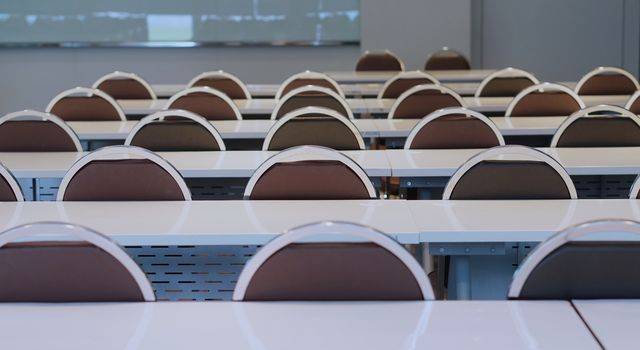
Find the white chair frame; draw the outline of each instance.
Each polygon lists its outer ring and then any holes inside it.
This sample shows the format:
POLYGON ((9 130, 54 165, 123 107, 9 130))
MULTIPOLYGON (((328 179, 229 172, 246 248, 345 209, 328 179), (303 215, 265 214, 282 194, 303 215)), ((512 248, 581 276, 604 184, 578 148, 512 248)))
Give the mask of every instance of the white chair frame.
POLYGON ((175 110, 165 110, 153 113, 141 119, 128 134, 123 145, 131 145, 131 143, 138 132, 147 125, 157 121, 161 121, 165 119, 165 117, 178 117, 191 120, 204 127, 216 141, 221 151, 227 150, 222 138, 219 133, 211 123, 203 117, 195 113, 184 110, 177 109, 175 110))
POLYGON ((638 195, 638 194, 640 191, 640 176, 638 176, 634 182, 630 190, 630 199, 637 199, 638 195))
POLYGON ((142 295, 145 301, 150 302, 156 300, 151 284, 145 274, 134 260, 114 241, 106 236, 88 228, 74 224, 58 222, 36 222, 15 227, 0 233, 0 248, 9 243, 24 239, 25 238, 35 236, 45 237, 54 233, 58 235, 73 237, 79 240, 88 242, 100 248, 119 262, 131 275, 140 289, 142 295))
POLYGON ((505 117, 508 122, 513 110, 520 101, 528 95, 535 92, 562 92, 567 94, 571 96, 578 104, 581 110, 586 107, 586 106, 582 100, 574 91, 567 87, 563 85, 555 83, 544 82, 544 83, 533 85, 523 90, 517 95, 513 99, 509 104, 505 113, 505 117))
POLYGON ((582 77, 578 82, 575 87, 574 91, 578 94, 583 86, 587 81, 595 76, 600 75, 622 75, 629 79, 633 83, 636 88, 636 90, 640 90, 640 84, 636 78, 629 72, 623 69, 616 67, 597 67, 597 68, 589 72, 582 77))
POLYGON ((245 99, 249 100, 253 99, 246 85, 236 76, 227 72, 221 70, 216 71, 210 71, 201 73, 189 81, 186 88, 193 88, 195 83, 202 79, 228 79, 233 81, 239 85, 245 95, 245 99))
POLYGON ((173 95, 167 102, 163 108, 163 110, 170 110, 173 103, 180 98, 188 95, 194 93, 206 93, 220 98, 226 102, 233 110, 237 120, 242 120, 242 115, 239 109, 235 103, 224 93, 218 90, 211 88, 207 86, 200 86, 198 87, 193 87, 182 90, 173 95))
POLYGON ((534 86, 540 84, 540 81, 532 74, 524 70, 511 67, 508 67, 492 73, 484 79, 482 81, 476 90, 474 97, 481 97, 481 95, 486 86, 492 81, 497 78, 526 78, 530 80, 534 86))
POLYGON ((0 118, 0 125, 6 122, 15 120, 18 121, 29 121, 33 120, 44 121, 49 121, 55 124, 63 130, 71 139, 75 147, 77 152, 82 152, 83 150, 79 139, 75 132, 60 118, 50 113, 46 113, 38 111, 32 110, 24 110, 7 114, 0 118))
POLYGON ((433 83, 433 85, 440 85, 439 80, 432 75, 423 71, 416 70, 418 71, 411 71, 401 72, 389 79, 385 82, 377 96, 378 99, 382 99, 384 94, 388 88, 393 83, 398 80, 420 79, 422 78, 431 80, 433 83))
POLYGON ((440 93, 449 95, 455 99, 459 103, 462 108, 467 107, 466 106, 461 96, 451 89, 447 87, 441 85, 429 84, 421 84, 413 87, 406 91, 397 98, 391 107, 388 115, 388 119, 394 119, 396 111, 403 102, 408 98, 414 94, 424 91, 432 90, 439 91, 440 93))
POLYGON ((346 117, 351 120, 355 119, 352 111, 346 100, 333 90, 324 87, 308 85, 291 90, 280 99, 278 101, 274 109, 271 114, 270 119, 272 120, 276 120, 280 110, 285 103, 290 99, 293 98, 302 93, 311 92, 315 92, 324 94, 338 101, 343 107, 347 112, 348 115, 346 117))
POLYGON ((146 89, 150 95, 151 99, 155 100, 157 99, 157 95, 148 82, 136 74, 128 72, 114 71, 103 76, 98 79, 91 87, 97 90, 99 85, 108 80, 122 80, 131 79, 136 81, 143 85, 146 89))
POLYGON ((410 146, 417 135, 421 130, 431 122, 445 116, 452 115, 463 114, 470 118, 474 118, 480 120, 492 130, 499 142, 499 146, 504 146, 505 142, 503 137, 498 128, 491 120, 482 114, 476 111, 461 107, 452 107, 438 110, 421 119, 419 123, 414 126, 407 137, 404 147, 405 151, 411 149, 410 146))
POLYGON ((531 251, 515 272, 513 278, 508 294, 508 298, 518 298, 527 280, 535 268, 548 256, 561 246, 567 243, 578 240, 585 241, 617 241, 607 238, 600 238, 588 240, 580 239, 586 236, 593 234, 614 232, 635 235, 640 235, 640 222, 617 219, 606 219, 587 222, 570 227, 555 234, 539 244, 535 249, 531 251))
POLYGON ((555 149, 563 134, 569 126, 579 119, 589 117, 591 113, 598 112, 613 112, 619 115, 619 117, 629 118, 633 121, 640 127, 640 118, 635 114, 621 107, 610 105, 599 105, 582 109, 574 113, 564 120, 555 133, 552 139, 550 147, 555 149))
POLYGON ((393 57, 400 63, 401 71, 405 71, 405 65, 403 61, 398 55, 387 49, 383 49, 385 50, 365 50, 358 59, 356 65, 360 62, 360 60, 369 55, 374 54, 387 54, 392 56, 393 57))
POLYGON ((631 96, 624 106, 625 109, 630 110, 633 105, 640 96, 640 90, 638 91, 637 91, 633 94, 631 96))
POLYGON ((271 127, 264 140, 262 150, 267 151, 272 140, 272 139, 279 129, 289 121, 296 118, 309 114, 319 114, 326 117, 335 119, 347 126, 357 140, 360 151, 365 149, 365 143, 359 131, 353 123, 352 121, 333 110, 327 108, 315 107, 304 107, 288 113, 281 118, 271 127))
POLYGON ((307 70, 303 72, 295 74, 287 78, 280 86, 275 96, 275 100, 280 100, 283 96, 285 90, 289 84, 296 80, 303 79, 313 79, 324 80, 328 82, 335 88, 338 93, 343 99, 346 98, 342 88, 335 80, 326 74, 307 70))
POLYGON ((466 174, 468 170, 482 161, 499 158, 505 156, 509 157, 509 160, 518 158, 516 159, 532 159, 538 161, 544 162, 553 168, 561 177, 564 181, 571 199, 577 199, 577 192, 569 175, 559 162, 549 155, 543 152, 533 148, 525 146, 513 145, 508 145, 504 146, 498 146, 479 152, 461 165, 451 177, 444 190, 443 196, 443 200, 449 200, 454 189, 461 178, 466 174))
POLYGON ((292 229, 276 237, 259 250, 246 264, 239 277, 233 295, 233 301, 240 301, 244 300, 247 289, 251 280, 260 267, 272 256, 277 252, 290 244, 307 240, 312 237, 323 235, 334 235, 338 238, 349 237, 355 238, 359 241, 372 242, 385 249, 401 261, 410 271, 421 289, 424 300, 434 300, 435 298, 431 285, 423 269, 407 251, 395 241, 385 234, 370 227, 354 223, 325 221, 325 222, 312 223, 292 229))
POLYGON ((123 122, 127 120, 124 112, 118 103, 109 95, 102 91, 98 89, 89 88, 85 87, 76 87, 64 91, 55 96, 49 103, 46 108, 45 112, 50 113, 56 103, 65 98, 75 96, 83 96, 88 97, 97 96, 107 101, 116 110, 118 115, 123 122))
POLYGON ((191 193, 183 178, 175 167, 167 161, 155 153, 140 147, 134 146, 117 145, 104 147, 87 154, 74 163, 66 173, 63 178, 60 184, 56 201, 63 201, 66 190, 70 182, 74 177, 78 171, 86 165, 95 160, 113 160, 136 159, 146 159, 153 162, 161 167, 174 178, 181 191, 185 201, 191 201, 191 193))
POLYGON ((24 202, 24 196, 22 190, 17 181, 15 177, 8 168, 7 168, 0 162, 0 177, 4 178, 7 182, 12 190, 16 198, 16 202, 24 202))
POLYGON ((256 184, 266 171, 276 164, 301 161, 318 160, 338 161, 349 167, 360 179, 365 186, 371 199, 376 199, 376 192, 374 187, 366 173, 356 162, 342 153, 326 147, 318 146, 295 146, 277 153, 266 160, 256 169, 249 180, 244 193, 244 199, 249 199, 252 192, 256 184))

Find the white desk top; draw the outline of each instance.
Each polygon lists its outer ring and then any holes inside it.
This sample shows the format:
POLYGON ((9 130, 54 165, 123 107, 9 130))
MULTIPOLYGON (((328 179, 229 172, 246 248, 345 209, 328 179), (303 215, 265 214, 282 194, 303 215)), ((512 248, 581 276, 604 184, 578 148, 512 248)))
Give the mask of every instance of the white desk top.
POLYGON ((4 332, 0 340, 0 349, 154 349, 272 349, 276 350, 301 349, 427 349, 598 349, 596 341, 567 301, 436 301, 432 302, 235 302, 186 302, 51 304, 0 304, 0 325, 4 332))
POLYGON ((404 200, 281 201, 238 201, 194 201, 190 202, 174 201, 146 202, 26 202, 18 203, 0 202, 0 232, 22 224, 44 221, 70 222, 88 227, 109 236, 123 245, 187 245, 264 244, 276 236, 292 228, 320 221, 342 221, 355 222, 376 228, 402 243, 418 243, 418 231, 404 200))
MULTIPOLYGON (((79 122, 67 122, 81 140, 124 140, 133 128, 137 121, 104 121, 98 122, 83 121, 79 122)), ((211 123, 221 135, 223 139, 264 139, 270 129, 275 123, 275 121, 269 120, 223 120, 219 121, 211 121, 211 123)), ((374 119, 357 119, 352 121, 361 133, 362 137, 378 137, 378 129, 374 119)))
MULTIPOLYGON (((221 152, 158 152, 159 155, 168 161, 186 178, 195 177, 214 178, 218 177, 249 178, 258 166, 278 152, 272 151, 225 151, 221 152)), ((40 152, 8 153, 0 153, 0 162, 10 170, 16 178, 62 178, 71 165, 81 157, 86 152, 40 152)), ((370 177, 391 176, 391 169, 384 151, 346 151, 342 152, 357 162, 370 177)))
POLYGON ((420 232, 420 241, 425 242, 539 242, 561 230, 577 224, 598 219, 620 218, 640 221, 640 201, 623 199, 580 199, 578 200, 467 200, 446 201, 438 200, 429 200, 407 201, 417 227, 420 232))
MULTIPOLYGON (((116 100, 121 107, 126 115, 144 115, 153 113, 162 110, 168 101, 167 99, 159 99, 155 100, 116 100)), ((261 99, 239 100, 233 100, 243 115, 256 115, 271 114, 278 102, 274 99, 261 99)), ((353 113, 358 114, 367 113, 368 110, 363 99, 346 99, 347 103, 350 107, 353 113)))
MULTIPOLYGON (((570 175, 609 175, 640 174, 640 147, 620 147, 616 148, 538 148, 542 151, 549 154, 561 163, 570 175)), ((474 149, 459 149, 455 150, 385 150, 392 169, 392 176, 405 177, 424 177, 451 176, 463 163, 482 150, 474 149)))
POLYGON ((638 326, 640 323, 640 300, 572 300, 573 304, 589 327, 604 347, 609 350, 637 349, 640 339, 640 333, 638 333, 638 326))
MULTIPOLYGON (((390 78, 399 72, 381 71, 368 71, 364 72, 348 71, 335 71, 331 72, 324 72, 340 83, 383 83, 390 78)), ((458 82, 479 82, 496 70, 486 70, 474 69, 472 70, 454 70, 432 71, 427 71, 441 82, 443 83, 458 82)))

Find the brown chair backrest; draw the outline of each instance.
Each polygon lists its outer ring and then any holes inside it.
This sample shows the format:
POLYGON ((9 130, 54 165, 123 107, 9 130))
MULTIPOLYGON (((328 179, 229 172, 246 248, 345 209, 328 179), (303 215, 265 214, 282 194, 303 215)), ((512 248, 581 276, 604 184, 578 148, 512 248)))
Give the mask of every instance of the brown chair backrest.
MULTIPOLYGON (((412 93, 402 100, 398 99, 398 104, 392 116, 393 119, 420 119, 437 110, 449 107, 462 107, 460 101, 450 94, 433 89, 421 90, 412 93)), ((408 94, 411 89, 405 92, 408 94)))
POLYGON ((584 82, 577 93, 580 95, 631 95, 638 89, 632 80, 626 76, 621 74, 599 74, 593 76, 584 82))
POLYGON ((306 79, 301 78, 299 79, 295 79, 290 82, 283 88, 282 93, 283 96, 294 89, 310 85, 315 86, 324 87, 336 92, 337 93, 341 93, 336 88, 330 81, 323 79, 317 78, 319 79, 310 79, 312 78, 306 79))
POLYGON ((106 100, 96 95, 90 97, 84 96, 72 96, 63 98, 53 105, 49 112, 59 117, 65 121, 121 121, 120 116, 114 106, 106 100))
POLYGON ((44 120, 11 120, 0 124, 0 152, 75 152, 78 150, 74 141, 66 131, 52 121, 44 120))
POLYGON ((135 79, 107 79, 95 87, 105 92, 115 99, 152 99, 153 97, 144 85, 135 79))
POLYGON ((427 84, 434 84, 437 83, 428 78, 401 78, 396 80, 389 84, 381 96, 381 98, 397 98, 405 92, 411 88, 418 85, 427 84))
POLYGON ((389 52, 367 52, 362 56, 360 57, 356 65, 356 71, 403 71, 404 69, 403 63, 393 54, 389 52))
POLYGON ((534 92, 526 95, 515 105, 511 113, 511 117, 526 116, 568 116, 582 108, 582 106, 570 95, 563 92, 556 91, 552 92, 534 92))
POLYGON ((183 109, 197 114, 209 120, 237 120, 237 116, 235 110, 225 100, 218 96, 207 93, 195 92, 180 97, 171 103, 166 109, 183 109))
POLYGON ((0 247, 0 302, 91 302, 124 301, 144 301, 140 288, 131 274, 117 259, 100 248, 87 242, 67 242, 46 241, 40 242, 11 243, 0 247))
POLYGON ((457 149, 480 148, 489 148, 501 145, 500 141, 491 127, 484 122, 476 118, 460 114, 443 116, 431 121, 422 127, 417 133, 408 147, 411 149, 457 149))
POLYGON ((155 152, 166 151, 219 151, 221 148, 217 141, 205 127, 198 123, 190 120, 165 120, 163 121, 155 121, 145 125, 137 132, 131 141, 131 145, 148 149, 155 152))
POLYGON ((557 147, 635 147, 640 146, 640 126, 634 121, 629 118, 614 116, 590 116, 577 119, 574 121, 564 130, 557 143, 557 147))
POLYGON ((275 118, 279 119, 285 115, 298 109, 308 107, 320 107, 333 110, 346 117, 350 116, 349 112, 341 102, 332 96, 320 93, 315 93, 313 94, 298 94, 287 99, 280 107, 275 118))
POLYGON ((287 120, 282 124, 273 127, 278 127, 272 135, 271 131, 265 140, 266 150, 273 151, 280 151, 291 147, 305 145, 315 145, 322 146, 338 150, 361 150, 363 145, 361 138, 344 122, 328 115, 315 112, 306 112, 287 120))
POLYGON ((497 77, 488 82, 484 87, 480 95, 482 97, 513 97, 526 88, 535 84, 536 83, 525 77, 497 77))
POLYGON ((124 159, 122 160, 95 160, 91 161, 74 174, 70 180, 63 197, 64 201, 158 201, 167 200, 180 201, 185 199, 181 189, 175 178, 159 165, 149 159, 124 159))
POLYGON ((470 65, 467 59, 461 54, 457 52, 449 50, 443 50, 435 53, 430 56, 425 63, 424 70, 470 70, 470 65))
POLYGON ((0 202, 11 202, 18 201, 18 197, 22 198, 22 194, 17 194, 9 183, 9 181, 16 181, 13 179, 8 179, 4 176, 0 176, 0 202))
POLYGON ((629 104, 628 102, 628 107, 626 107, 626 109, 635 114, 640 114, 640 95, 637 95, 635 94, 631 97, 630 101, 632 102, 629 104), (634 100, 631 101, 631 99, 632 99, 634 100))
POLYGON ((204 78, 196 81, 192 86, 207 86, 215 89, 224 93, 232 99, 247 99, 248 97, 242 87, 238 83, 231 79, 227 78, 204 78))

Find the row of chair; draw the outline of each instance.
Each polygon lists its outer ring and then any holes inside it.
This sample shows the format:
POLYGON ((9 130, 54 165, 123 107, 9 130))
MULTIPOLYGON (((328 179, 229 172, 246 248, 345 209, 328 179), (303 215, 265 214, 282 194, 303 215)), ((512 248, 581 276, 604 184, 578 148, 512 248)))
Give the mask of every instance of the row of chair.
MULTIPOLYGON (((402 60, 395 54, 387 49, 382 51, 365 51, 359 58, 356 64, 355 71, 405 71, 405 66, 402 60)), ((429 55, 424 65, 424 70, 468 70, 471 68, 469 62, 466 57, 458 52, 445 47, 443 49, 429 55)))
MULTIPOLYGON (((285 232, 262 247, 245 265, 238 279, 233 295, 234 301, 269 301, 428 300, 435 300, 433 289, 422 268, 403 247, 386 235, 374 229, 353 223, 335 222, 322 222, 302 226, 285 232), (313 242, 318 235, 329 241, 313 242)), ((90 229, 66 223, 35 223, 13 228, 0 234, 0 302, 81 302, 156 301, 153 288, 142 270, 122 247, 107 237, 90 229), (72 238, 65 241, 42 240, 42 235, 72 238)), ((515 273, 508 295, 509 299, 593 299, 640 298, 640 288, 636 279, 640 270, 638 241, 614 238, 622 234, 637 238, 640 233, 640 223, 620 220, 604 220, 577 225, 560 232, 538 245, 528 256, 515 273), (593 236, 605 234, 604 240, 593 236)))

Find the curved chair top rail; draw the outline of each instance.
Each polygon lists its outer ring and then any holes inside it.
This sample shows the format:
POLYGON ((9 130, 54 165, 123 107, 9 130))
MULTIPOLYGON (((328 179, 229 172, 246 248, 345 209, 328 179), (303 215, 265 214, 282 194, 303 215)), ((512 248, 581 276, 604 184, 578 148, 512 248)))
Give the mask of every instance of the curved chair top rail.
POLYGON ((591 113, 604 112, 613 112, 619 116, 628 118, 632 120, 640 127, 640 117, 624 108, 618 106, 608 105, 599 105, 584 108, 574 113, 564 120, 562 124, 558 128, 552 139, 550 148, 556 147, 562 135, 569 126, 581 118, 589 117, 591 113))
POLYGON ((434 85, 441 85, 438 79, 432 75, 423 71, 417 70, 415 71, 406 71, 400 72, 386 81, 377 96, 378 100, 379 99, 383 98, 384 93, 390 85, 399 80, 410 79, 428 79, 432 81, 434 85))
POLYGON ((347 103, 346 100, 337 93, 329 88, 311 85, 307 85, 292 90, 279 99, 271 115, 270 120, 276 120, 280 110, 285 103, 290 99, 296 97, 297 95, 310 92, 314 92, 326 95, 338 101, 347 112, 348 114, 346 117, 351 120, 355 119, 350 107, 347 103))
POLYGON ((211 88, 207 86, 199 86, 197 87, 191 87, 180 91, 173 95, 167 102, 163 108, 163 110, 167 110, 171 109, 171 105, 180 98, 191 94, 198 93, 203 93, 211 95, 217 97, 221 99, 231 107, 233 111, 236 116, 237 120, 242 120, 242 115, 239 109, 235 103, 224 93, 216 89, 211 88))
POLYGON ((413 127, 408 136, 403 149, 409 149, 414 139, 422 129, 424 127, 429 123, 437 119, 445 116, 462 114, 468 117, 478 119, 488 126, 493 131, 501 146, 505 145, 504 139, 497 126, 486 116, 478 112, 462 107, 452 107, 438 110, 428 115, 422 119, 413 127))
POLYGON ((284 91, 289 84, 296 80, 303 79, 321 79, 326 81, 330 83, 335 89, 342 98, 346 98, 343 90, 337 82, 327 74, 313 71, 306 70, 306 71, 294 74, 287 78, 280 86, 275 96, 275 100, 279 100, 284 96, 284 91))
POLYGON ((135 146, 116 145, 104 147, 90 153, 81 158, 72 165, 63 178, 60 184, 56 201, 63 201, 66 190, 70 182, 76 174, 79 171, 86 165, 95 160, 115 160, 138 159, 146 159, 156 164, 172 176, 178 185, 186 202, 191 200, 191 194, 189 189, 176 168, 167 161, 155 153, 143 148, 135 146))
POLYGON ((362 59, 369 55, 387 55, 391 56, 397 60, 400 63, 401 71, 405 71, 405 65, 402 59, 396 54, 388 49, 384 49, 382 50, 365 50, 360 57, 359 56, 358 62, 362 59))
POLYGON ((242 301, 245 296, 246 290, 253 276, 258 270, 270 257, 281 249, 292 243, 300 242, 315 236, 331 234, 340 237, 352 237, 360 241, 372 242, 385 249, 405 264, 416 280, 422 292, 424 300, 431 300, 435 298, 432 288, 423 269, 409 253, 395 241, 383 233, 370 227, 354 223, 325 221, 325 222, 312 223, 292 229, 278 236, 269 242, 252 257, 245 266, 240 275, 233 294, 233 301, 242 301))
POLYGON ((509 104, 505 113, 505 117, 509 118, 514 109, 519 102, 529 94, 538 92, 542 93, 547 92, 560 92, 565 93, 569 95, 577 102, 581 109, 586 107, 582 100, 574 91, 567 87, 567 86, 555 83, 544 82, 539 84, 533 85, 522 90, 519 94, 515 96, 509 104))
POLYGON ((105 100, 114 107, 118 115, 123 122, 127 120, 123 110, 117 102, 109 95, 102 91, 98 89, 83 87, 74 87, 76 88, 69 89, 62 92, 57 95, 50 101, 45 110, 47 113, 51 111, 55 105, 61 100, 65 98, 76 96, 90 97, 97 96, 105 100))
MULTIPOLYGON (((514 275, 508 294, 508 298, 515 298, 519 297, 523 287, 530 275, 538 264, 557 249, 563 245, 569 242, 578 240, 592 234, 605 233, 621 233, 635 235, 640 235, 640 223, 635 221, 616 219, 606 219, 602 220, 591 221, 573 226, 559 232, 553 235, 541 243, 527 255, 526 259, 522 262, 514 275)), ((607 237, 606 241, 615 241, 607 237)))
POLYGON ((202 126, 209 132, 216 141, 221 151, 226 150, 223 140, 219 133, 209 121, 203 117, 195 113, 189 111, 178 109, 171 109, 169 110, 162 110, 149 115, 141 119, 132 129, 125 140, 124 145, 131 145, 131 143, 138 132, 147 125, 157 121, 163 121, 167 117, 179 117, 183 119, 189 119, 202 126))
POLYGON ((251 95, 245 83, 241 81, 238 77, 230 73, 226 72, 222 70, 216 71, 209 71, 200 73, 189 81, 186 87, 191 89, 199 80, 206 79, 227 79, 231 80, 237 84, 241 89, 244 93, 247 99, 252 99, 251 95))
POLYGON ((519 161, 523 157, 546 163, 554 169, 559 174, 566 184, 571 199, 577 199, 577 194, 574 185, 569 175, 559 162, 552 157, 545 153, 536 149, 530 147, 517 145, 507 145, 505 146, 498 146, 479 152, 461 165, 451 177, 444 190, 443 197, 444 201, 450 199, 452 193, 459 180, 463 177, 466 172, 474 166, 483 161, 499 158, 507 156, 507 159, 514 158, 515 155, 519 161))
POLYGON ((106 81, 111 80, 124 80, 129 79, 134 80, 144 86, 150 95, 153 100, 157 99, 157 95, 148 82, 138 75, 134 73, 118 71, 114 71, 103 76, 96 80, 92 86, 92 88, 97 89, 99 85, 106 81))
POLYGON ((602 66, 594 69, 586 74, 579 80, 574 89, 575 93, 579 93, 583 86, 587 81, 595 76, 600 75, 622 75, 628 78, 636 86, 636 90, 640 90, 640 84, 636 78, 629 72, 621 68, 617 67, 608 67, 602 66))
POLYGON ((630 190, 630 199, 637 199, 640 191, 640 176, 638 176, 634 182, 630 190))
POLYGON ((33 120, 44 121, 48 121, 52 122, 61 128, 70 137, 78 152, 82 152, 83 150, 79 139, 76 133, 60 118, 53 114, 32 110, 24 110, 7 114, 0 118, 0 125, 6 122, 11 121, 29 121, 33 120))
POLYGON ((8 168, 7 168, 0 162, 0 177, 5 179, 12 190, 16 198, 16 202, 24 202, 24 196, 22 190, 15 177, 8 168))
POLYGON ((508 67, 494 72, 484 78, 476 90, 474 97, 480 97, 482 92, 486 86, 488 84, 492 81, 497 78, 526 78, 532 81, 534 85, 540 84, 540 81, 532 74, 524 70, 512 67, 508 67))
POLYGON ((624 106, 625 109, 630 110, 631 110, 631 108, 634 104, 639 97, 640 99, 640 89, 630 96, 630 97, 627 101, 624 106))
POLYGON ((295 146, 279 152, 266 160, 256 169, 247 184, 244 194, 244 199, 248 199, 252 193, 253 189, 263 174, 276 164, 303 161, 337 161, 341 162, 350 168, 362 181, 366 188, 370 198, 376 198, 376 191, 365 171, 353 160, 342 153, 327 147, 306 145, 304 146, 295 146))
POLYGON ((346 126, 351 130, 358 141, 358 143, 360 150, 365 150, 365 143, 359 131, 352 121, 339 113, 331 109, 320 107, 310 107, 304 107, 288 113, 278 120, 270 129, 265 138, 262 150, 267 151, 272 139, 279 129, 290 120, 309 114, 317 114, 332 118, 337 120, 346 126))
POLYGON ((429 84, 422 84, 413 87, 409 89, 400 95, 395 101, 391 107, 388 115, 388 119, 394 119, 396 111, 399 107, 405 100, 413 95, 421 92, 430 90, 434 91, 438 91, 442 94, 448 95, 454 98, 462 107, 466 107, 464 102, 461 96, 451 89, 447 87, 441 85, 429 84))
POLYGON ((37 236, 41 236, 45 237, 54 233, 64 236, 74 237, 76 239, 88 242, 100 248, 121 263, 132 276, 139 287, 145 301, 155 301, 156 299, 152 287, 145 274, 134 260, 115 242, 107 236, 85 227, 73 224, 58 222, 38 222, 19 226, 0 233, 0 248, 9 243, 28 237, 37 236))

